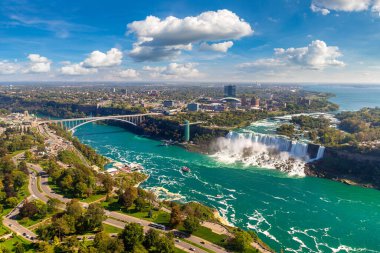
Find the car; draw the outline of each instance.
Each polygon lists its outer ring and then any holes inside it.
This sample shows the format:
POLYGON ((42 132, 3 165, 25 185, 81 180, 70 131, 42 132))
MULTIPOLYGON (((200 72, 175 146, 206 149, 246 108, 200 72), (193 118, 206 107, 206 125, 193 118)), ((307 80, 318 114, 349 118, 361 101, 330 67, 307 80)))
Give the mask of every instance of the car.
POLYGON ((9 227, 13 226, 11 225, 13 224, 9 224, 9 227))
POLYGON ((190 246, 189 250, 195 252, 195 249, 191 247, 190 246))
POLYGON ((201 244, 205 244, 205 242, 203 241, 200 242, 201 244))
POLYGON ((179 243, 180 242, 177 238, 175 241, 175 242, 179 243))
POLYGON ((26 233, 21 234, 24 236, 26 236, 26 233))

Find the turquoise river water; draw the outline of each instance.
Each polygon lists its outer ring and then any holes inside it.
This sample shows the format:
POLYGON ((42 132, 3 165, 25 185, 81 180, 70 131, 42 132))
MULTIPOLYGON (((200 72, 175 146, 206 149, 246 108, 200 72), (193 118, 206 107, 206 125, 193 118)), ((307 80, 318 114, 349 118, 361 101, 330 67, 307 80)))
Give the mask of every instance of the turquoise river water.
MULTIPOLYGON (((256 231, 262 239, 277 251, 282 249, 286 252, 380 252, 380 191, 350 186, 328 180, 309 177, 291 177, 286 174, 275 170, 253 167, 248 167, 241 164, 224 164, 210 156, 189 152, 179 147, 173 146, 159 146, 160 142, 138 136, 117 127, 93 124, 87 124, 77 130, 75 134, 80 140, 93 147, 100 153, 117 161, 137 162, 143 165, 151 177, 141 186, 155 191, 160 197, 184 201, 199 201, 205 204, 216 208, 231 224, 256 231), (181 173, 180 166, 188 166, 192 171, 187 174, 181 173)), ((360 108, 347 108, 353 110, 360 108)))

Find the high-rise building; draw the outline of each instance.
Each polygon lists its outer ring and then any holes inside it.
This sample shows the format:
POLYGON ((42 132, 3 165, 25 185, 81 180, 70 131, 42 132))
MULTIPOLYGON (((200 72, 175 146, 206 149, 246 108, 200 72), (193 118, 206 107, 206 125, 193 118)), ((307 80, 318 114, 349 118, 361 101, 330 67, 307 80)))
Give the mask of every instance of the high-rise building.
POLYGON ((224 97, 236 97, 236 85, 227 85, 225 86, 224 87, 224 97))
POLYGON ((251 106, 254 107, 259 108, 260 106, 260 98, 252 98, 251 102, 251 106))

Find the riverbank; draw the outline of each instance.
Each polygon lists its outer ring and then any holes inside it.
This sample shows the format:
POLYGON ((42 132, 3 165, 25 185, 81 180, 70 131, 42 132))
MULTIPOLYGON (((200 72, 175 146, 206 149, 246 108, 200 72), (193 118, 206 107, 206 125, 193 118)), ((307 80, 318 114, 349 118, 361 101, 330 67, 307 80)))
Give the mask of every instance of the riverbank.
POLYGON ((353 186, 358 186, 380 190, 380 179, 378 176, 380 173, 380 156, 373 154, 363 154, 349 150, 344 147, 338 148, 330 148, 326 148, 324 157, 322 160, 311 163, 305 168, 306 175, 319 177, 329 179, 353 186))

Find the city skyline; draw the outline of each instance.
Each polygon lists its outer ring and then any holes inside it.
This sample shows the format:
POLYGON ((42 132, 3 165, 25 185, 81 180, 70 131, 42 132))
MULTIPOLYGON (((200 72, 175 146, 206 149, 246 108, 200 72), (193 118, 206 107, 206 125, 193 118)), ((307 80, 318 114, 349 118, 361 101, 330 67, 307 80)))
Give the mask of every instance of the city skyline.
POLYGON ((91 2, 86 0, 74 4, 63 1, 49 1, 4 0, 0 5, 0 81, 120 81, 124 82, 179 81, 283 82, 346 83, 378 83, 380 76, 378 33, 380 22, 380 0, 309 0, 305 1, 289 0, 273 1, 195 1, 158 1, 153 4, 146 1, 133 2, 116 0, 91 2))

